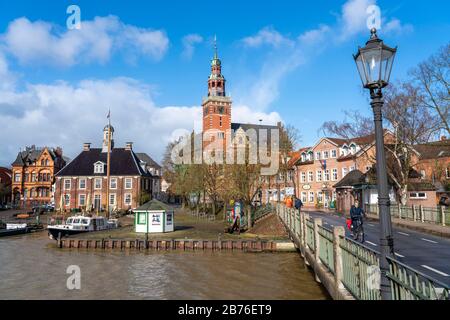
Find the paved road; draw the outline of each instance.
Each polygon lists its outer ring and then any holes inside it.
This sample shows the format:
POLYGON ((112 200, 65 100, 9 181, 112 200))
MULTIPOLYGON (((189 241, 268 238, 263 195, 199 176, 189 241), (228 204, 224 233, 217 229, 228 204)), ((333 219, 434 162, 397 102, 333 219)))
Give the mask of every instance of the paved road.
MULTIPOLYGON (((446 284, 450 285, 450 239, 443 238, 403 228, 399 228, 393 227, 394 245, 394 250, 396 255, 396 259, 429 276, 446 284)), ((365 245, 379 251, 379 225, 378 221, 365 221, 364 225, 365 235, 365 245)), ((308 212, 312 218, 320 217, 324 226, 330 228, 334 226, 344 226, 346 230, 346 235, 349 236, 350 232, 346 227, 345 218, 333 215, 316 212, 308 212)))

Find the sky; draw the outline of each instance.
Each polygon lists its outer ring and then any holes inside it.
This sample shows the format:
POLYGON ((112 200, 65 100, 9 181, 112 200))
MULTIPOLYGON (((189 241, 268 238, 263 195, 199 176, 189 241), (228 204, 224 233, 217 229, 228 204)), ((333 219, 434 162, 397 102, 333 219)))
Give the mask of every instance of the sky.
POLYGON ((107 113, 111 109, 111 120, 115 130, 115 144, 122 147, 126 141, 133 141, 135 151, 145 152, 160 162, 167 143, 187 130, 201 129, 201 100, 206 94, 215 34, 223 73, 227 81, 227 92, 233 99, 232 122, 275 124, 279 121, 295 126, 300 132, 299 146, 312 146, 322 135, 318 130, 324 121, 344 119, 344 110, 358 110, 364 114, 370 114, 368 95, 362 88, 352 56, 359 45, 363 46, 369 37, 367 8, 372 5, 379 6, 381 19, 379 35, 389 46, 399 46, 391 81, 406 79, 409 70, 449 42, 450 26, 450 2, 444 0, 424 1, 399 0, 285 1, 232 0, 220 2, 198 0, 148 1, 129 0, 125 1, 99 0, 77 1, 17 1, 11 2, 1 1, 0 9, 0 166, 9 166, 14 160, 18 151, 28 145, 62 147, 66 156, 73 158, 81 151, 84 141, 100 147, 107 113), (80 8, 81 29, 68 28, 67 21, 73 13, 67 10, 71 4, 80 8))

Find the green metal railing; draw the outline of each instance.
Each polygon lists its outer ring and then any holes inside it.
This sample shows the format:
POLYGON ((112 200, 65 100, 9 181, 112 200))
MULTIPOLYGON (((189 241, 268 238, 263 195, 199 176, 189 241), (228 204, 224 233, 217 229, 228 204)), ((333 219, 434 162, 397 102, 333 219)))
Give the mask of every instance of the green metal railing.
POLYGON ((327 268, 330 272, 334 274, 334 256, 333 245, 334 237, 332 231, 322 226, 318 226, 319 244, 319 257, 322 262, 327 268))
MULTIPOLYGON (((405 206, 397 204, 392 204, 390 207, 390 212, 392 217, 406 220, 415 221, 433 224, 437 224, 441 225, 450 226, 450 208, 435 206, 437 207, 410 206, 405 206)), ((366 206, 367 212, 372 214, 379 215, 378 208, 378 204, 371 204, 366 206)))
MULTIPOLYGON (((299 211, 277 203, 273 208, 291 234, 297 235, 300 245, 304 242, 311 252, 315 253, 317 240, 319 248, 318 256, 323 265, 336 277, 335 262, 336 258, 334 244, 338 240, 341 255, 338 259, 341 263, 342 272, 340 280, 344 286, 356 299, 369 300, 381 300, 379 285, 380 281, 379 258, 378 252, 354 240, 341 236, 335 240, 333 231, 316 223, 317 231, 315 227, 314 220, 305 216, 305 220, 301 221, 299 211), (318 235, 316 240, 316 231, 318 235)), ((413 300, 417 299, 430 300, 442 299, 449 300, 450 287, 392 258, 387 258, 391 268, 387 275, 390 281, 393 300, 413 300)))
POLYGON ((376 270, 379 270, 379 266, 378 253, 371 249, 350 239, 342 237, 340 240, 340 245, 342 252, 342 258, 343 276, 342 283, 352 294, 355 298, 365 300, 381 300, 380 292, 376 285, 370 285, 377 281, 376 276, 376 270))
POLYGON ((438 281, 433 279, 418 271, 394 259, 387 257, 390 265, 390 270, 387 275, 390 280, 392 296, 393 300, 450 300, 450 287, 438 281))
POLYGON ((312 252, 315 252, 315 242, 314 225, 313 221, 310 219, 306 219, 306 242, 307 245, 312 252))

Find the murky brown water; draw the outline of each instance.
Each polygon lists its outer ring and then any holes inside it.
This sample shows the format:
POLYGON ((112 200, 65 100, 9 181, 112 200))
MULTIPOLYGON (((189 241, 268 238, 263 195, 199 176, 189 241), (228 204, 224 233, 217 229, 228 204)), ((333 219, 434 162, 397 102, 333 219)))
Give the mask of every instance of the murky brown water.
POLYGON ((277 254, 261 253, 191 252, 135 253, 91 251, 62 250, 46 247, 49 242, 45 232, 36 234, 4 238, 0 238, 0 299, 327 299, 325 292, 315 281, 311 273, 304 268, 303 262, 296 253, 281 253, 277 254), (66 270, 69 265, 78 265, 81 270, 81 290, 67 290, 66 283, 68 276, 66 270))

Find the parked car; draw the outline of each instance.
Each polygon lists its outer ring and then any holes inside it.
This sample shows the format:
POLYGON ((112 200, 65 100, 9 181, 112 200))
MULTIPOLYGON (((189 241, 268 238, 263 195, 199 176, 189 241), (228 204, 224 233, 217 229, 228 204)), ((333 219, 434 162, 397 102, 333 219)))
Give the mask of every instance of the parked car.
POLYGON ((55 209, 54 205, 50 204, 46 204, 42 205, 39 205, 32 208, 32 210, 34 214, 38 213, 40 214, 46 212, 53 212, 55 209))

